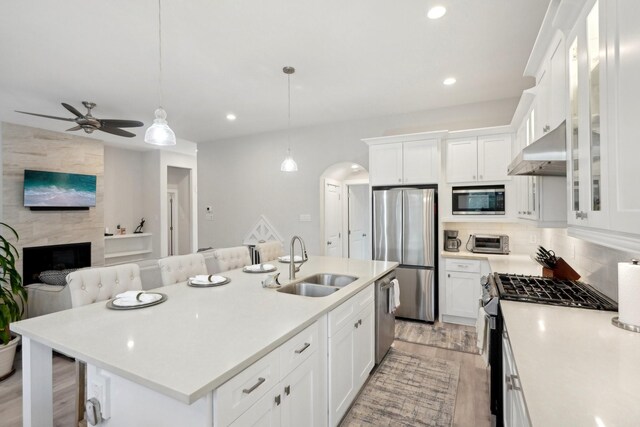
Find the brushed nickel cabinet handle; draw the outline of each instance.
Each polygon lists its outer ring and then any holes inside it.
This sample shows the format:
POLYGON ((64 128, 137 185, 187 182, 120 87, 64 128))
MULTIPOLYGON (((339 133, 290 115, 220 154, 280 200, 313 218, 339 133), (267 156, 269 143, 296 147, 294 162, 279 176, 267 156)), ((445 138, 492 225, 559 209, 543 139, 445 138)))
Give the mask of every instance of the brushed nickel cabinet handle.
POLYGON ((257 383, 248 389, 242 389, 243 393, 248 394, 249 394, 252 392, 262 384, 266 381, 265 378, 259 377, 257 383))
POLYGON ((281 403, 281 395, 277 395, 275 398, 275 402, 278 407, 281 403))
POLYGON ((295 353, 298 354, 299 354, 305 351, 311 344, 305 342, 302 348, 295 350, 295 353))
POLYGON ((357 328, 359 327, 359 323, 357 322, 356 321, 354 325, 356 329, 357 328))
POLYGON ((284 391, 286 395, 290 395, 290 391, 291 391, 290 385, 287 385, 284 389, 284 391))

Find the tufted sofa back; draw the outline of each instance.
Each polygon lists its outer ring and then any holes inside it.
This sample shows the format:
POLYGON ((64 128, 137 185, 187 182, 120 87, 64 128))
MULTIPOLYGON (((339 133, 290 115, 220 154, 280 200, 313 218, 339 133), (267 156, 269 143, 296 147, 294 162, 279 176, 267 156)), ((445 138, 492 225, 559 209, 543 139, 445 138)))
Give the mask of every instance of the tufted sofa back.
POLYGON ((222 248, 213 250, 213 255, 218 267, 217 269, 221 272, 243 267, 251 264, 251 260, 248 247, 244 246, 237 246, 239 247, 222 248))
POLYGON ((260 243, 256 244, 255 248, 259 255, 260 262, 262 263, 274 260, 283 255, 284 255, 284 249, 282 243, 279 241, 267 241, 269 242, 260 243))
POLYGON ((166 257, 158 260, 158 264, 160 268, 162 283, 163 286, 173 285, 174 284, 187 281, 189 277, 201 274, 209 274, 202 254, 197 253, 195 254, 183 255, 166 257))
POLYGON ((77 307, 101 301, 105 301, 114 297, 120 293, 131 290, 142 290, 139 268, 138 264, 122 264, 115 266, 83 269, 70 273, 66 278, 71 297, 71 307, 77 307))

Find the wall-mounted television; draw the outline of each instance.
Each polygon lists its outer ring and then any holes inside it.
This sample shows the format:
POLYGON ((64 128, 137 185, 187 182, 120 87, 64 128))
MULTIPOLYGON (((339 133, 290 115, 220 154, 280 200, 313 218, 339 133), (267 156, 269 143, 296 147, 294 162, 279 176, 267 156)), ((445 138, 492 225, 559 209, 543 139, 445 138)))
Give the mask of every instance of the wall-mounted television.
POLYGON ((96 176, 79 174, 53 172, 47 171, 25 170, 24 175, 24 206, 32 208, 59 208, 63 209, 68 208, 72 209, 77 208, 84 209, 96 206, 96 176))

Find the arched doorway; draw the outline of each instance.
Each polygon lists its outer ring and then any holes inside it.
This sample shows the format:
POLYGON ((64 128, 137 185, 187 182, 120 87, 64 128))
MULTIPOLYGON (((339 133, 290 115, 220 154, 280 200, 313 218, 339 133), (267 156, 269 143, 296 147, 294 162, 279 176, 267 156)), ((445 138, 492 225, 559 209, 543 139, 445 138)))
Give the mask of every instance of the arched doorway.
POLYGON ((346 257, 360 259, 371 259, 371 227, 370 222, 371 216, 370 209, 371 203, 368 171, 361 165, 349 162, 344 162, 329 166, 320 177, 320 218, 322 245, 322 254, 329 256, 346 257))

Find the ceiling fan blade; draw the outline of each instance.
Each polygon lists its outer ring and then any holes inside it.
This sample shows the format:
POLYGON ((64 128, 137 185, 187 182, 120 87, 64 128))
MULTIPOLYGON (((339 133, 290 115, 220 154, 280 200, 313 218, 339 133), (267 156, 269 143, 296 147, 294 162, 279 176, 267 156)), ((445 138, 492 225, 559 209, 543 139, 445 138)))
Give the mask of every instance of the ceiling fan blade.
POLYGON ((82 127, 78 125, 79 126, 75 126, 66 130, 67 131, 76 131, 82 129, 82 127))
POLYGON ((41 117, 59 120, 70 121, 75 121, 75 119, 73 118, 65 118, 53 116, 46 115, 34 113, 27 112, 15 110, 15 111, 19 113, 31 115, 41 117))
POLYGON ((143 122, 131 120, 109 119, 100 119, 102 126, 113 127, 138 127, 145 126, 143 122))
POLYGON ((70 112, 75 115, 79 118, 84 118, 85 116, 77 110, 77 109, 70 105, 65 103, 62 103, 60 104, 70 112))
POLYGON ((125 137, 135 137, 136 135, 132 133, 118 128, 112 127, 108 127, 103 126, 103 127, 98 128, 98 130, 115 135, 125 137))

